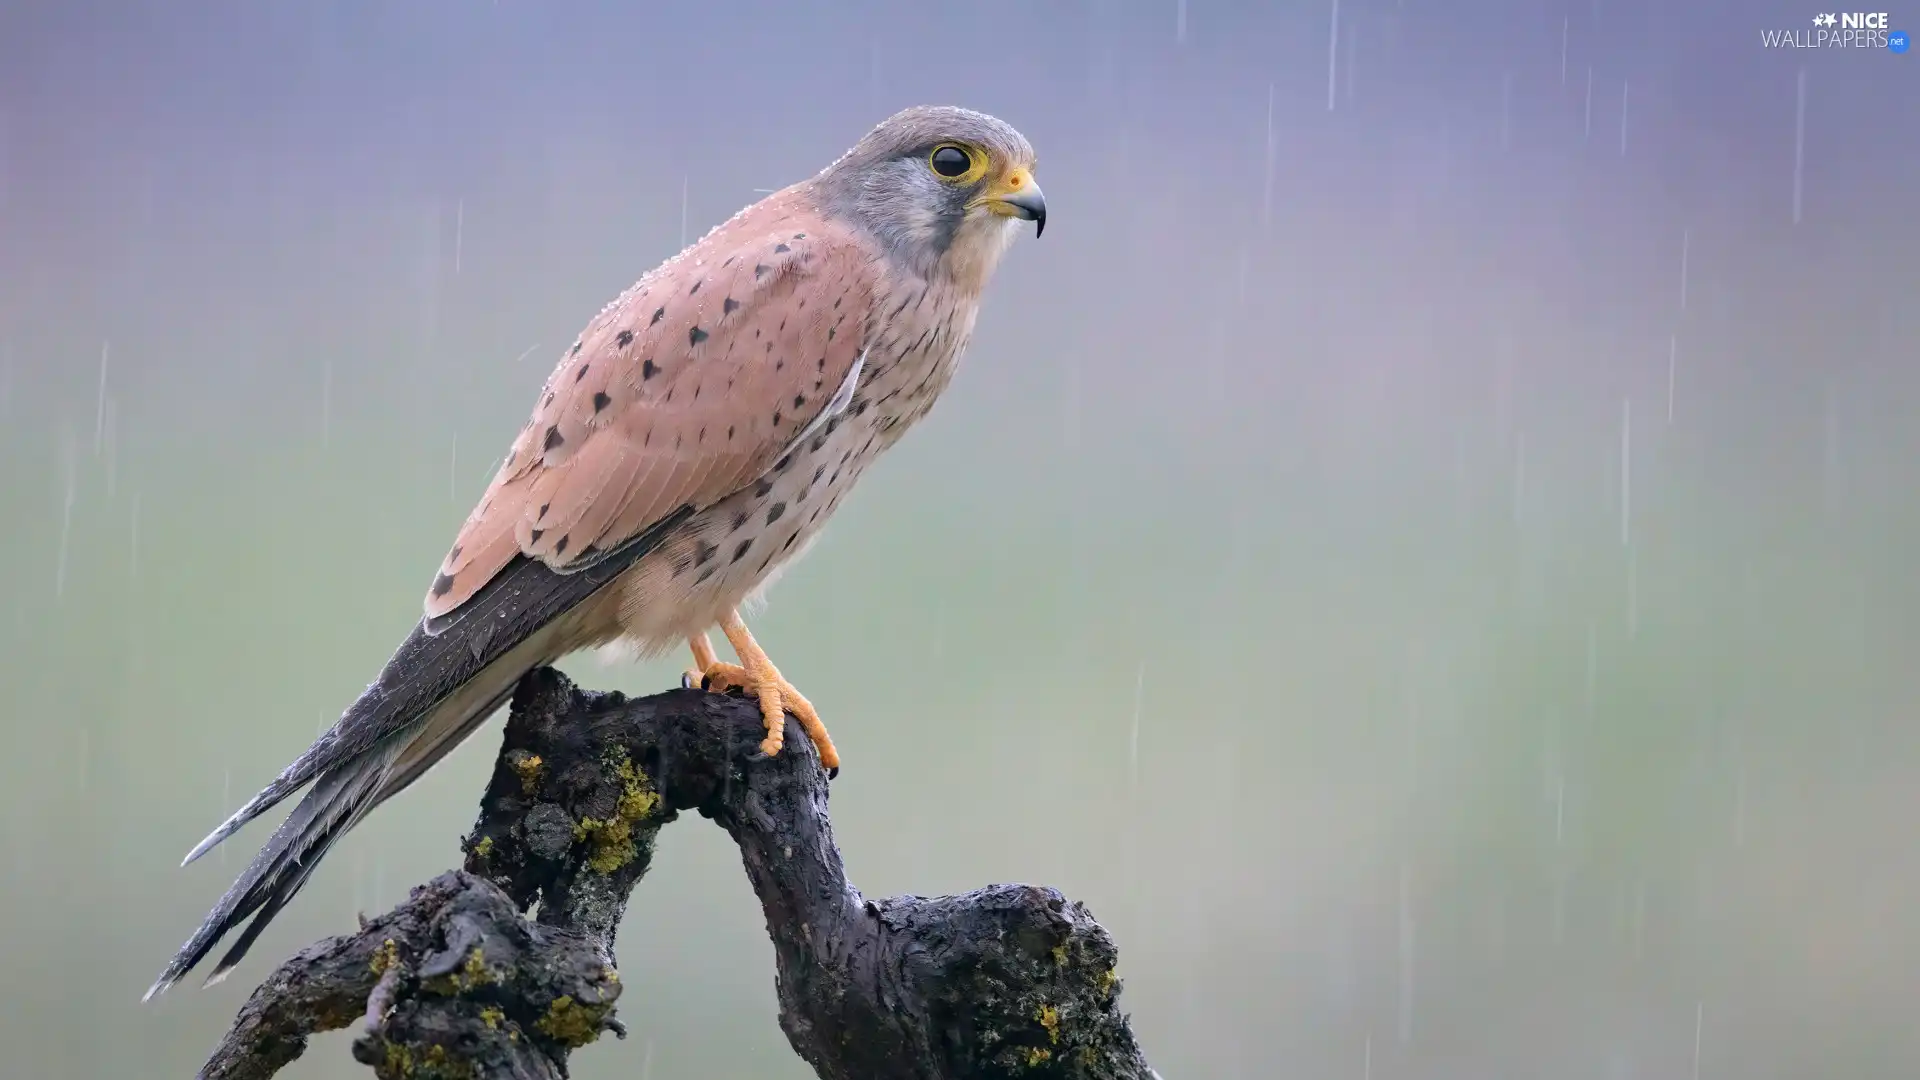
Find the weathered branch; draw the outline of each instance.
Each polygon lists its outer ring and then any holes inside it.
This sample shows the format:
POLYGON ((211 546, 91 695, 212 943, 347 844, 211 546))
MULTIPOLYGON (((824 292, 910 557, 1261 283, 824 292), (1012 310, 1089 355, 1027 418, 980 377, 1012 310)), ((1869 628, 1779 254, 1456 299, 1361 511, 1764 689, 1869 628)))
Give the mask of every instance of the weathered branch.
POLYGON ((619 1027, 612 1015, 621 987, 613 962, 613 940, 631 891, 648 869, 658 829, 689 808, 719 823, 737 843, 775 945, 780 1022, 794 1049, 825 1080, 956 1080, 1018 1076, 1134 1080, 1154 1078, 1117 1003, 1114 944, 1085 908, 1044 887, 1002 884, 955 897, 865 899, 848 883, 827 815, 827 778, 803 733, 790 723, 784 753, 770 760, 758 751, 762 722, 752 701, 684 689, 641 699, 578 690, 558 672, 545 668, 528 675, 516 692, 502 748, 474 830, 463 843, 467 864, 413 890, 407 901, 354 933, 316 944, 283 965, 254 993, 202 1072, 203 1080, 262 1080, 301 1054, 310 1033, 361 1024, 352 1053, 384 1080, 431 1077, 530 1080, 565 1077, 568 1053, 619 1027))

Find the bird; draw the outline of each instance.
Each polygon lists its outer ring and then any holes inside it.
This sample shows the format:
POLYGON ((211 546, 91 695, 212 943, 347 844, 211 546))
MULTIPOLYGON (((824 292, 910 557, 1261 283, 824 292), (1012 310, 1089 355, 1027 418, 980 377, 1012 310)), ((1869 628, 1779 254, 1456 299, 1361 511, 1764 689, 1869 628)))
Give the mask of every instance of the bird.
POLYGON ((296 760, 188 853, 184 867, 299 790, 303 796, 145 993, 146 1001, 181 981, 236 927, 247 924, 205 982, 224 979, 344 834, 429 769, 498 711, 525 673, 583 649, 613 646, 654 657, 685 643, 694 657, 682 683, 755 697, 765 723, 764 754, 782 752, 785 715, 791 711, 832 777, 841 759, 814 705, 787 680, 750 633, 739 613, 808 547, 865 470, 928 412, 949 384, 972 336, 985 289, 1025 221, 1042 234, 1048 215, 1030 142, 1006 121, 956 106, 916 106, 887 117, 821 172, 756 201, 647 274, 599 312, 559 360, 493 479, 458 532, 430 585, 421 618, 364 692, 296 760), (708 634, 717 626, 739 662, 721 661, 708 634))

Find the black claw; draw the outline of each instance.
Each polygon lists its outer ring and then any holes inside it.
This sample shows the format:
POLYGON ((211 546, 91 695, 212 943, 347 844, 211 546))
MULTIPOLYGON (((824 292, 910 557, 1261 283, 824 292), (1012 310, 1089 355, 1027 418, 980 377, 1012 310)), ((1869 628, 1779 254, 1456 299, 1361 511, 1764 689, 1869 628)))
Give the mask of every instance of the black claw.
POLYGON ((682 689, 692 689, 693 685, 690 672, 683 672, 681 676, 681 685, 682 689))
POLYGON ((700 684, 700 690, 707 692, 711 692, 711 687, 712 679, 710 675, 703 675, 700 684))
POLYGON ((837 766, 828 770, 828 775, 830 780, 837 779, 841 769, 837 766))

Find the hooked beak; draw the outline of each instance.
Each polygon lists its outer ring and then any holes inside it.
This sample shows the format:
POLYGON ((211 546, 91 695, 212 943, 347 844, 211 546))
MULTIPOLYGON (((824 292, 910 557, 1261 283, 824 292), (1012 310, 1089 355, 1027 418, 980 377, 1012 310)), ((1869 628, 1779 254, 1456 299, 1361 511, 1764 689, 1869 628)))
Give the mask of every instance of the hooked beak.
POLYGON ((984 207, 996 215, 1036 222, 1036 238, 1043 233, 1047 216, 1047 209, 1044 194, 1027 169, 1015 168, 986 192, 983 198, 984 207))

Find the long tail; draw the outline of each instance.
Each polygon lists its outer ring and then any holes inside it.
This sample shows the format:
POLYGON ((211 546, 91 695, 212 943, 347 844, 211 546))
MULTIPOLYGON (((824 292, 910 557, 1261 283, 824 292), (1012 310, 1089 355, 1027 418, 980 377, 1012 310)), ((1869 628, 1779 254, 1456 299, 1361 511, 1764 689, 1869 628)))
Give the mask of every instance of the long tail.
POLYGON ((225 935, 252 915, 259 914, 230 948, 205 984, 213 985, 243 958, 263 929, 306 882, 322 857, 373 805, 393 759, 393 748, 384 748, 325 775, 286 818, 149 989, 143 1001, 167 990, 198 965, 225 935))
POLYGON ((329 729, 271 783, 192 850, 184 862, 192 861, 310 782, 309 791, 147 991, 147 1000, 171 987, 200 962, 226 934, 250 916, 254 919, 221 960, 208 982, 216 981, 237 964, 273 917, 293 898, 334 843, 376 807, 411 784, 483 723, 504 703, 523 674, 593 640, 570 613, 614 580, 692 512, 686 507, 586 567, 561 574, 525 556, 517 557, 456 611, 419 623, 383 668, 379 677, 329 729))
POLYGON ((145 994, 147 1000, 173 986, 205 959, 223 937, 251 917, 252 921, 230 947, 206 981, 207 986, 219 981, 246 956, 257 937, 303 886, 331 847, 375 808, 413 782, 491 716, 510 695, 520 676, 546 658, 529 662, 511 654, 485 669, 465 691, 432 710, 429 714, 357 756, 325 771, 265 844, 145 994))

